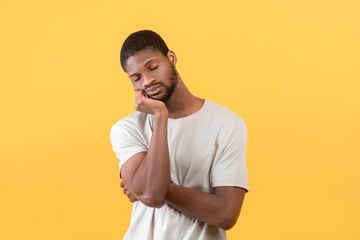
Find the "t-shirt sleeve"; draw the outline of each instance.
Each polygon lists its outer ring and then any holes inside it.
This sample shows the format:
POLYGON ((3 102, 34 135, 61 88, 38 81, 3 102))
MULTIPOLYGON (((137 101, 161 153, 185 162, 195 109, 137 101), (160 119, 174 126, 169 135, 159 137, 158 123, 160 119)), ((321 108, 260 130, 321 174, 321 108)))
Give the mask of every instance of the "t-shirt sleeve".
POLYGON ((246 161, 247 133, 247 128, 245 122, 241 120, 241 122, 229 127, 223 137, 219 140, 219 144, 218 153, 215 160, 212 171, 212 178, 211 178, 213 187, 224 186, 235 186, 243 188, 249 191, 248 180, 248 175, 246 161))
POLYGON ((111 128, 110 135, 110 139, 112 146, 113 150, 116 154, 116 157, 120 160, 119 165, 119 177, 120 175, 121 168, 127 160, 137 153, 142 152, 147 152, 148 150, 139 132, 131 126, 127 126, 126 123, 119 122, 111 128))

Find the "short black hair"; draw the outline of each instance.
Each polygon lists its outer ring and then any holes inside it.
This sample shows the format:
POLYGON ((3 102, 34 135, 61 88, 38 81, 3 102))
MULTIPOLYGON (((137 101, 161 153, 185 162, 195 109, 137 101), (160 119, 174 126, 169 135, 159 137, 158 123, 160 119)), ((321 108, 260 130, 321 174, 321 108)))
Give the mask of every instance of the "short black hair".
POLYGON ((137 53, 142 50, 149 48, 160 51, 166 57, 169 50, 166 44, 162 38, 158 34, 153 31, 149 30, 140 30, 129 35, 124 42, 121 49, 120 56, 120 62, 123 69, 126 73, 125 65, 126 67, 126 62, 129 58, 137 53))

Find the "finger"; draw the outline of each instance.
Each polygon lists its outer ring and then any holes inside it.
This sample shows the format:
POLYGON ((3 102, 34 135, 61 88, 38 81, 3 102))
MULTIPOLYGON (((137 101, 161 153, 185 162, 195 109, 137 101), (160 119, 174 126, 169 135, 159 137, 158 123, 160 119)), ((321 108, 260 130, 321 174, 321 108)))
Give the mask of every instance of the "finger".
POLYGON ((135 98, 139 98, 141 95, 141 90, 139 89, 140 90, 136 90, 135 94, 135 98))
POLYGON ((142 108, 146 98, 145 97, 143 94, 144 93, 140 90, 136 92, 135 97, 135 101, 134 108, 139 111, 141 111, 142 108))
POLYGON ((147 95, 145 91, 141 89, 137 89, 139 90, 136 90, 136 93, 140 95, 140 96, 147 97, 147 95))
POLYGON ((128 197, 130 199, 132 195, 130 191, 127 191, 126 194, 128 197))
POLYGON ((133 202, 137 201, 136 196, 135 198, 132 194, 130 197, 130 201, 133 202))
POLYGON ((135 102, 136 102, 140 103, 145 97, 144 96, 144 92, 143 94, 142 90, 137 90, 135 94, 135 102))
POLYGON ((145 91, 141 91, 144 98, 148 98, 148 96, 145 91))

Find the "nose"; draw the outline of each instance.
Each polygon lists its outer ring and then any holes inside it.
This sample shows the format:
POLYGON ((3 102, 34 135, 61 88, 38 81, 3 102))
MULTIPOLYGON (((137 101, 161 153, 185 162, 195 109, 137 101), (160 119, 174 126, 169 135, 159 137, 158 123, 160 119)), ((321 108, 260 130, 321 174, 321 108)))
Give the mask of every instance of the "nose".
POLYGON ((149 74, 143 74, 143 82, 142 82, 144 87, 147 87, 151 85, 153 81, 154 82, 155 81, 155 77, 149 74))

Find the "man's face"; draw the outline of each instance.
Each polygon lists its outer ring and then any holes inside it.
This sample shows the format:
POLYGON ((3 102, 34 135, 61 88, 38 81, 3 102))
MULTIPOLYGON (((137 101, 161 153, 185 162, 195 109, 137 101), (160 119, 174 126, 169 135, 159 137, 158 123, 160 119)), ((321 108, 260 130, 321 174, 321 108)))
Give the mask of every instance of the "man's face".
POLYGON ((171 96, 175 89, 177 82, 178 76, 177 72, 175 68, 171 63, 168 57, 163 55, 160 51, 158 51, 151 49, 146 49, 137 53, 133 56, 129 58, 126 63, 126 71, 133 85, 135 90, 141 90, 147 94, 149 98, 159 100, 164 102, 168 100, 171 96))

